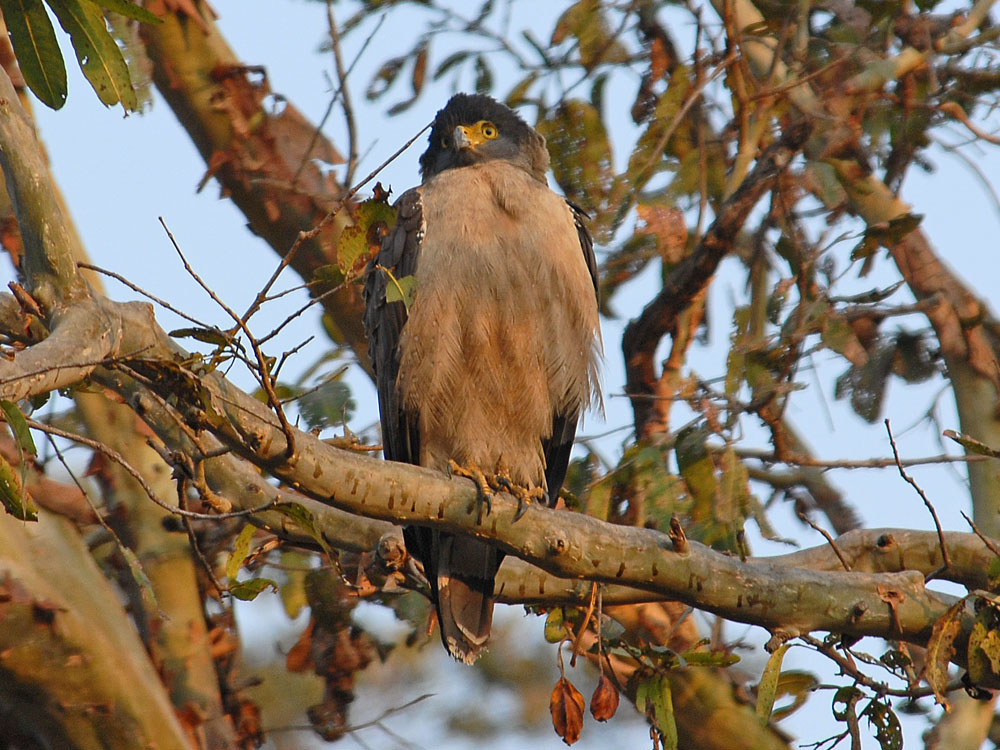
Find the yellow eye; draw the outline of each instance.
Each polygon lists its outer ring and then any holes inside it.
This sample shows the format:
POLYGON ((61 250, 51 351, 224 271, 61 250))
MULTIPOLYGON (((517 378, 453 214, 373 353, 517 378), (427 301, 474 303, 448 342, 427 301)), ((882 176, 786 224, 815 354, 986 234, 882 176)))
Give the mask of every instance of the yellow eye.
POLYGON ((484 121, 479 123, 482 135, 487 139, 494 139, 498 137, 498 131, 495 125, 492 122, 484 121))

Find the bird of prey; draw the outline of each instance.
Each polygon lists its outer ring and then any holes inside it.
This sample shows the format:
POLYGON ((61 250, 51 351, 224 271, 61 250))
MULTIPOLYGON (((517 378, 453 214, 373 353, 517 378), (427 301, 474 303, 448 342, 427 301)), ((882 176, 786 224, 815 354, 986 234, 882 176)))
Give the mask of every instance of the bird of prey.
MULTIPOLYGON (((595 256, 582 211, 548 189, 546 173, 550 162, 544 138, 507 107, 485 95, 456 94, 435 117, 425 153, 420 158, 422 184, 402 194, 395 204, 399 217, 367 269, 365 322, 377 384, 385 458, 476 477, 482 492, 503 488, 520 498, 545 498, 553 506, 565 477, 579 415, 596 397, 600 344, 595 256), (391 278, 415 277, 416 285, 411 306, 385 299, 391 278)), ((485 651, 492 621, 494 580, 504 553, 482 540, 416 526, 403 529, 408 552, 422 563, 435 605, 444 645, 454 657, 470 665, 485 651)))

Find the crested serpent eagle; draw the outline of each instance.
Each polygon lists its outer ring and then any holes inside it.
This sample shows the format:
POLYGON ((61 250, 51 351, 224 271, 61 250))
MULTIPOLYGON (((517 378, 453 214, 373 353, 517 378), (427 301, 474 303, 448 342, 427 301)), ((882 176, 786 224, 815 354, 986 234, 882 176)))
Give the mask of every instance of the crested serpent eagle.
MULTIPOLYGON (((435 117, 426 150, 420 159, 422 184, 402 194, 396 203, 398 218, 367 270, 365 321, 377 386, 385 458, 476 477, 482 492, 503 488, 520 499, 545 498, 553 506, 564 480, 579 416, 598 395, 597 378, 600 349, 595 256, 582 211, 549 189, 546 174, 550 162, 544 138, 509 108, 484 95, 456 94, 435 117), (408 311, 402 302, 386 300, 387 270, 395 279, 414 275, 417 289, 408 311)), ((504 552, 474 537, 413 526, 403 529, 407 549, 424 567, 446 648, 457 660, 473 663, 485 649, 492 621, 494 580, 504 552)))

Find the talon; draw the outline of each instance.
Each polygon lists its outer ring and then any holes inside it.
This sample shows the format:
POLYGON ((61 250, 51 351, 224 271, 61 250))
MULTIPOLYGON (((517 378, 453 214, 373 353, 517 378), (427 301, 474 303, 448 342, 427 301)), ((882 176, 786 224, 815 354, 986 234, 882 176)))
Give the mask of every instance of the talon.
POLYGON ((486 475, 477 466, 462 467, 453 460, 449 460, 449 468, 452 474, 470 479, 475 483, 477 490, 477 499, 476 503, 477 515, 477 523, 481 523, 483 516, 483 506, 485 506, 487 515, 493 512, 491 498, 495 491, 486 475))
POLYGON ((494 478, 496 484, 498 489, 501 487, 505 490, 517 500, 517 509, 513 518, 515 522, 521 518, 525 513, 532 500, 541 501, 545 498, 545 491, 540 487, 535 487, 529 490, 525 487, 515 484, 505 473, 498 473, 494 478))

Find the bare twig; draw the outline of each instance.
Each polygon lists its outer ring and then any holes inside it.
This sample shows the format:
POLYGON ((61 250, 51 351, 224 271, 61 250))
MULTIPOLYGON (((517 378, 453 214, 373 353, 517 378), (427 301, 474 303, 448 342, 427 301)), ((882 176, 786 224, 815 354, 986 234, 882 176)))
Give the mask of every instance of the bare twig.
POLYGON ((898 470, 902 478, 914 488, 921 498, 931 515, 935 525, 943 558, 943 564, 941 570, 930 573, 926 577, 927 581, 933 578, 943 570, 950 568, 951 564, 941 525, 935 509, 924 492, 919 486, 906 472, 899 460, 898 451, 891 429, 890 421, 887 417, 884 422, 892 450, 897 463, 898 470))
MULTIPOLYGON (((934 691, 930 686, 902 689, 893 689, 887 684, 874 679, 860 670, 856 665, 853 660, 841 654, 832 646, 807 634, 797 636, 798 638, 835 662, 843 672, 878 695, 883 696, 903 697, 912 699, 934 695, 934 691)), ((962 687, 961 681, 957 680, 948 685, 945 692, 951 692, 962 687)))
POLYGON ((349 156, 344 180, 344 184, 351 184, 358 161, 357 128, 347 81, 348 74, 343 62, 341 51, 339 32, 333 12, 331 0, 327 0, 326 4, 328 24, 334 61, 338 79, 340 95, 348 134, 349 156))
POLYGON ((149 499, 156 505, 172 514, 187 518, 203 520, 224 520, 230 518, 244 517, 267 510, 274 505, 273 501, 255 508, 225 513, 204 514, 185 510, 169 504, 159 499, 144 477, 115 450, 100 442, 32 419, 26 419, 27 424, 33 429, 39 430, 47 435, 59 437, 84 445, 102 454, 122 467, 140 486, 149 499))
POLYGON ((823 536, 827 541, 844 567, 846 571, 851 572, 852 568, 840 551, 833 537, 824 529, 809 519, 805 513, 799 512, 798 516, 801 520, 823 536))
POLYGON ((91 270, 114 279, 141 295, 158 304, 165 309, 198 326, 208 329, 213 327, 205 323, 175 307, 168 302, 150 293, 119 274, 90 263, 82 262, 76 263, 79 268, 91 270))
POLYGON ((576 635, 572 648, 571 663, 571 667, 575 668, 577 658, 582 642, 583 637, 586 632, 593 613, 599 584, 592 582, 590 600, 581 625, 576 635))
POLYGON ((964 511, 960 511, 961 514, 970 526, 975 534, 982 540, 986 547, 998 557, 1000 557, 1000 551, 994 542, 984 535, 982 533, 974 522, 964 511))
POLYGON ((265 393, 270 407, 277 417, 286 440, 285 459, 291 457, 295 451, 295 441, 294 432, 282 408, 274 389, 268 361, 261 348, 259 343, 250 331, 245 321, 220 299, 216 294, 200 277, 190 265, 162 217, 158 218, 172 245, 179 256, 186 271, 231 318, 247 337, 256 357, 258 370, 257 379, 265 393))

